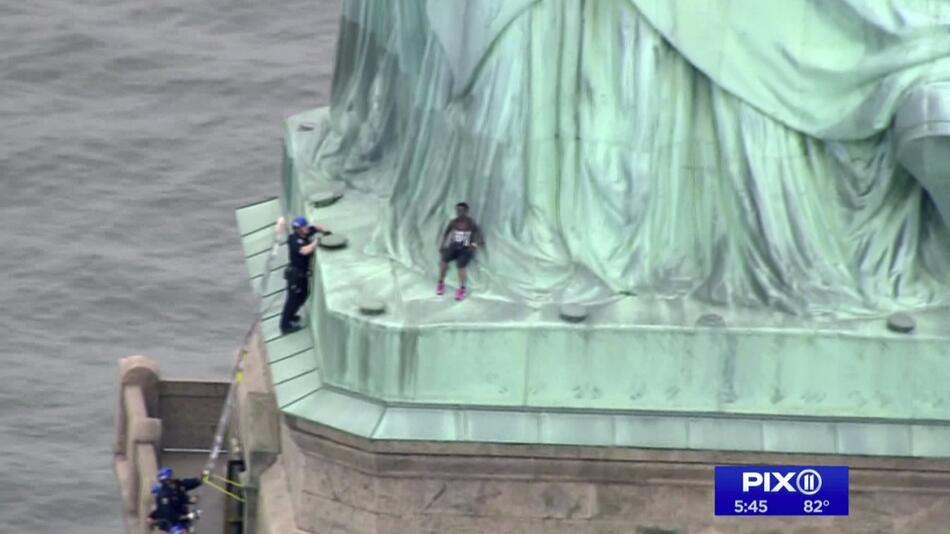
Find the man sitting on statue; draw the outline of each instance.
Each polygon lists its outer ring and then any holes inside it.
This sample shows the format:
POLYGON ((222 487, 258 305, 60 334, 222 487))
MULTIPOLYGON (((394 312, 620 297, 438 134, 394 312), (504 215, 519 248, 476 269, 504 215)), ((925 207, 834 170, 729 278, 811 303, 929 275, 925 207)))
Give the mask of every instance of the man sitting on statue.
POLYGON ((436 290, 438 295, 444 294, 445 290, 444 280, 451 262, 455 261, 458 270, 459 284, 455 297, 457 301, 463 300, 467 294, 466 286, 467 278, 466 268, 480 245, 484 246, 483 236, 477 224, 468 214, 469 208, 468 204, 460 201, 456 206, 457 217, 451 220, 442 235, 440 249, 441 258, 439 279, 436 290))

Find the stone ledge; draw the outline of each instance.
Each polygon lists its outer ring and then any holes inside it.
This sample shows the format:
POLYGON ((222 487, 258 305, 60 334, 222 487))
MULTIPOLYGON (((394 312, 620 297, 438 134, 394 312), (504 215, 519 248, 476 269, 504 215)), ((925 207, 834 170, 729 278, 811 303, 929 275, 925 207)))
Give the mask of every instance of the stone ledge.
POLYGON ((318 533, 333 532, 352 534, 439 534, 480 533, 527 534, 738 533, 801 534, 808 533, 865 534, 871 532, 939 532, 950 518, 950 463, 911 459, 835 457, 603 449, 595 448, 375 442, 308 425, 305 432, 288 417, 282 428, 285 445, 276 469, 293 471, 294 476, 285 478, 290 495, 278 494, 281 501, 292 502, 298 528, 318 533), (851 516, 846 518, 715 518, 712 511, 714 465, 727 463, 750 464, 800 464, 821 463, 851 466, 851 516), (939 469, 934 472, 923 472, 924 467, 939 469))
POLYGON ((950 425, 938 421, 862 419, 827 419, 787 417, 662 413, 496 409, 468 406, 411 405, 407 404, 389 405, 322 383, 318 372, 313 374, 314 378, 299 389, 303 396, 283 407, 284 413, 304 425, 306 421, 372 440, 393 442, 416 441, 439 443, 496 443, 501 445, 574 446, 709 451, 732 451, 785 454, 862 456, 908 458, 950 458, 950 425), (316 388, 307 394, 306 387, 316 388))
POLYGON ((713 465, 748 464, 848 465, 852 472, 852 487, 861 490, 902 492, 909 490, 950 495, 950 461, 904 458, 830 455, 812 455, 590 447, 377 441, 360 438, 287 415, 285 419, 292 440, 306 453, 330 456, 362 473, 406 477, 431 476, 439 478, 479 476, 512 479, 613 482, 644 479, 663 484, 711 485, 713 465))
POLYGON ((227 394, 229 383, 218 381, 196 380, 162 380, 159 384, 159 395, 164 398, 175 397, 220 398, 224 398, 227 394))

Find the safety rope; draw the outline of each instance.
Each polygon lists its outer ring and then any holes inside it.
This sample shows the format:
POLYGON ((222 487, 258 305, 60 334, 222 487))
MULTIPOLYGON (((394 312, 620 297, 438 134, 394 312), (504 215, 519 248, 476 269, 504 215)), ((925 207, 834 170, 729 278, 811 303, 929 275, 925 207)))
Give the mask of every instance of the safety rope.
MULTIPOLYGON (((258 312, 254 321, 247 331, 237 352, 236 359, 231 375, 232 379, 229 386, 222 412, 218 421, 209 457, 204 469, 202 480, 204 484, 244 503, 244 499, 211 482, 212 477, 229 483, 239 488, 244 488, 241 484, 213 474, 219 456, 223 448, 224 437, 227 431, 236 394, 237 385, 243 380, 244 366, 249 343, 260 324, 260 316, 258 312)), ((270 252, 265 260, 263 273, 257 296, 263 299, 267 292, 267 288, 271 272, 271 267, 277 255, 286 228, 284 220, 281 216, 276 223, 276 230, 270 252)))
POLYGON ((241 496, 227 490, 227 488, 212 482, 212 479, 223 481, 226 485, 230 485, 239 488, 243 490, 243 485, 236 481, 230 480, 224 477, 219 476, 212 473, 213 474, 206 475, 203 480, 204 485, 215 489, 223 494, 232 498, 239 502, 244 503, 245 499, 241 496))

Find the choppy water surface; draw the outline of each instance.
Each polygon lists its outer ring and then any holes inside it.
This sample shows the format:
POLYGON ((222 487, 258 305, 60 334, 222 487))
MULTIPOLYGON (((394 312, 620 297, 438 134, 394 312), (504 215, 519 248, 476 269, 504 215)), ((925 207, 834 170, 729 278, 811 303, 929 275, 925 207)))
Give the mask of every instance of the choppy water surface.
POLYGON ((327 103, 339 9, 337 0, 285 0, 278 3, 214 0, 0 0, 0 304, 0 362, 0 532, 121 532, 120 503, 110 464, 117 396, 116 359, 129 354, 145 354, 160 361, 165 376, 219 378, 230 367, 234 347, 252 318, 253 302, 244 275, 232 209, 278 192, 281 121, 285 116, 327 103))

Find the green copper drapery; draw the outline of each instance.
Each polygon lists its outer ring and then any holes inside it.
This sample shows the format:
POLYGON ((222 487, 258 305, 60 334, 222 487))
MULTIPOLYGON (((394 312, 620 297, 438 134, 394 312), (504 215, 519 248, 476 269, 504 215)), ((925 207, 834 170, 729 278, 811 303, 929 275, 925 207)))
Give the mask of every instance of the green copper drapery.
POLYGON ((490 243, 473 270, 474 295, 532 301, 598 302, 626 293, 695 298, 718 304, 773 307, 797 314, 829 314, 840 317, 947 304, 950 273, 950 233, 937 208, 944 208, 940 139, 944 80, 950 81, 946 36, 949 9, 930 2, 883 2, 874 8, 847 1, 807 2, 595 0, 345 1, 328 135, 313 150, 315 172, 389 197, 369 251, 434 274, 437 236, 456 201, 467 200, 490 243))

